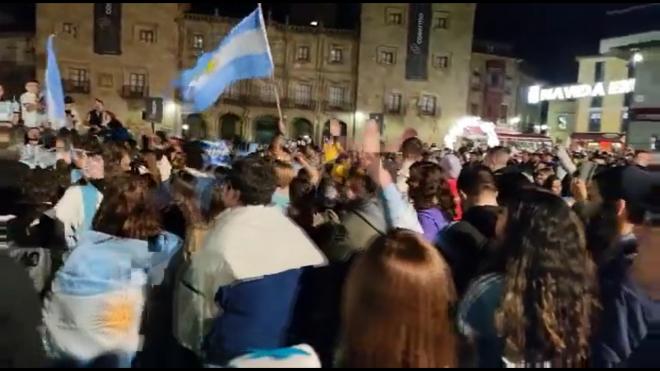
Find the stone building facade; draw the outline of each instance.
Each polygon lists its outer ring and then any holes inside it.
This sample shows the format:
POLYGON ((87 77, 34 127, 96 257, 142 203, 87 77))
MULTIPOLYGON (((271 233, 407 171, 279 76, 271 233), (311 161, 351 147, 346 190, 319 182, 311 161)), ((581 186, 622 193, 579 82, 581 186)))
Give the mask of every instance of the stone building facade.
POLYGON ((360 31, 328 29, 323 26, 293 26, 267 20, 267 31, 275 64, 275 79, 242 81, 227 89, 214 107, 201 114, 193 113, 173 89, 173 82, 180 70, 191 67, 202 52, 214 50, 238 19, 189 13, 189 4, 159 4, 157 13, 151 4, 121 4, 121 55, 101 55, 94 52, 94 4, 57 4, 43 3, 37 5, 37 30, 35 39, 37 62, 37 76, 43 76, 45 65, 45 45, 48 34, 57 33, 56 48, 66 94, 74 98, 80 112, 88 111, 96 96, 136 131, 147 126, 141 117, 145 96, 157 96, 165 98, 163 129, 176 132, 186 129, 191 136, 215 138, 241 137, 266 143, 277 129, 278 113, 275 102, 275 88, 279 94, 287 133, 291 137, 308 135, 318 140, 329 133, 330 119, 340 120, 342 140, 348 144, 361 138, 363 126, 371 113, 384 114, 383 139, 394 147, 407 127, 415 129, 425 141, 440 143, 452 124, 467 113, 471 51, 475 4, 432 4, 432 22, 429 36, 428 77, 425 81, 409 81, 405 75, 409 4, 362 4, 360 31))
POLYGON ((179 117, 174 102, 174 92, 172 82, 178 72, 178 34, 177 19, 183 14, 184 6, 174 3, 160 3, 156 12, 153 4, 121 3, 121 10, 121 54, 117 55, 97 54, 94 49, 94 3, 38 3, 36 9, 36 34, 35 41, 37 60, 36 77, 43 81, 46 62, 46 42, 49 35, 56 34, 55 47, 65 94, 73 98, 81 115, 92 108, 95 97, 103 100, 107 109, 116 114, 136 133, 150 127, 142 119, 142 112, 145 108, 144 96, 159 96, 165 98, 165 111, 162 127, 172 131, 179 117))
POLYGON ((475 4, 457 3, 444 3, 432 4, 426 79, 421 81, 406 80, 406 63, 408 48, 409 11, 412 5, 404 3, 363 3, 361 14, 361 24, 356 121, 356 140, 360 138, 365 120, 373 113, 383 113, 383 139, 391 150, 396 148, 404 132, 413 128, 425 142, 442 143, 442 139, 453 123, 466 114, 475 4))
MULTIPOLYGON (((193 115, 188 117, 190 131, 199 131, 199 125, 203 126, 202 131, 209 137, 230 138, 236 135, 266 143, 276 130, 279 117, 276 105, 275 88, 279 96, 287 133, 291 137, 307 135, 318 140, 329 127, 329 119, 336 118, 342 123, 344 140, 348 140, 350 128, 354 125, 355 95, 357 80, 357 57, 358 53, 357 34, 353 31, 328 29, 321 27, 294 26, 267 21, 267 32, 275 66, 275 79, 248 80, 239 82, 225 91, 216 105, 199 116, 193 115)), ((202 52, 215 49, 221 40, 236 23, 238 19, 192 14, 186 14, 179 23, 182 68, 190 68, 202 52)))

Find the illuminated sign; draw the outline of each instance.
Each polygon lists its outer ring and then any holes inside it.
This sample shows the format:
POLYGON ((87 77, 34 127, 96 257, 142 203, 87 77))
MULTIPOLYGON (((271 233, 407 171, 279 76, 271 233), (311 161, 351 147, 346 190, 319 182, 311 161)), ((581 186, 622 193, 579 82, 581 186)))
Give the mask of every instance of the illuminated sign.
POLYGON ((608 95, 615 95, 626 94, 634 91, 635 83, 635 79, 627 79, 608 82, 598 82, 594 84, 580 84, 565 86, 544 88, 539 85, 530 86, 528 90, 528 103, 533 104, 539 103, 543 101, 549 101, 566 100, 590 97, 602 97, 608 95))

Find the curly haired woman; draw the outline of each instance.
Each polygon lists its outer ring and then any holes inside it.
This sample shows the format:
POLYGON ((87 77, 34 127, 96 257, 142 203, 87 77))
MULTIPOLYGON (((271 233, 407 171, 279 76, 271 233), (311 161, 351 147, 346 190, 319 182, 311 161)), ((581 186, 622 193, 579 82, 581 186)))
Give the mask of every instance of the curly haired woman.
POLYGON ((587 250, 583 228, 577 217, 562 199, 548 192, 537 190, 526 190, 508 204, 506 212, 506 224, 498 226, 504 237, 501 249, 501 269, 499 273, 483 276, 472 283, 460 305, 458 317, 460 330, 476 346, 477 362, 480 367, 577 367, 589 365, 589 341, 592 334, 592 321, 598 305, 598 290, 595 266, 587 250))

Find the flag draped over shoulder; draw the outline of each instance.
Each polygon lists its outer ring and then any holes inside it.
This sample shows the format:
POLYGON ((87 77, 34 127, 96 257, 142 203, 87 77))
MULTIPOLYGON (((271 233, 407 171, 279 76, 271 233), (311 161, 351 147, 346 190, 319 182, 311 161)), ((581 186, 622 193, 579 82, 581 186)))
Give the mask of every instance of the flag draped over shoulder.
POLYGON ((267 38, 261 7, 259 7, 232 29, 222 41, 216 50, 202 55, 193 68, 182 72, 178 81, 179 87, 182 91, 185 100, 193 103, 194 110, 198 112, 203 111, 213 104, 227 87, 235 81, 246 79, 267 77, 273 74, 273 63, 267 38))
POLYGON ((64 126, 66 122, 66 119, 64 97, 61 78, 53 45, 53 40, 56 35, 50 35, 47 42, 47 62, 45 74, 46 94, 47 116, 53 128, 58 129, 64 126))

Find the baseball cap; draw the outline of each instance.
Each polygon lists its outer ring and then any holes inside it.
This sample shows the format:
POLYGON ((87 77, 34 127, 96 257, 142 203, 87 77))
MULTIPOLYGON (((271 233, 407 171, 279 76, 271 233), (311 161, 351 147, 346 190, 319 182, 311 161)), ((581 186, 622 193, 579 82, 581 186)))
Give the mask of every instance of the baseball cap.
POLYGON ((654 191, 660 184, 660 173, 648 171, 636 166, 626 166, 604 170, 593 179, 597 182, 600 193, 604 200, 609 201, 626 200, 627 208, 635 214, 643 214, 648 211, 655 213, 660 212, 660 204, 657 196, 654 191))

